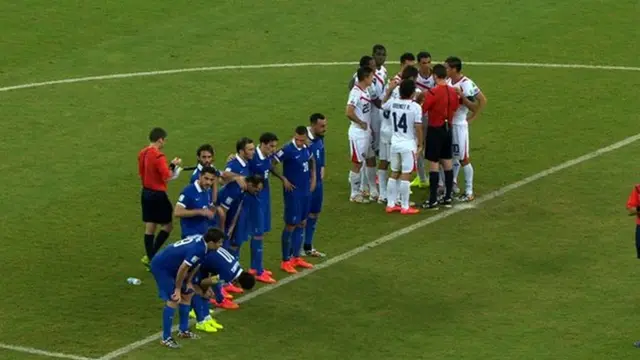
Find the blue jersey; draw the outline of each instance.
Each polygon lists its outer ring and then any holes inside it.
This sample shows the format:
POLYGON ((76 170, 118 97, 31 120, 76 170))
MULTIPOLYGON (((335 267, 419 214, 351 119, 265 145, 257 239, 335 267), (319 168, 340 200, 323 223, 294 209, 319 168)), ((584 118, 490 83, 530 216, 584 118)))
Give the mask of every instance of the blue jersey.
MULTIPOLYGON (((203 167, 203 165, 202 164, 198 164, 192 174, 190 179, 189 183, 192 184, 197 180, 199 179, 200 173, 203 167)), ((215 171, 215 175, 219 177, 221 175, 219 171, 214 167, 213 167, 215 171)))
POLYGON ((265 156, 261 153, 259 148, 257 148, 256 153, 253 158, 249 162, 249 169, 251 174, 255 174, 260 175, 264 178, 264 186, 263 191, 269 192, 269 182, 268 182, 270 171, 272 167, 272 156, 265 156))
POLYGON ((220 279, 227 283, 229 283, 237 278, 243 271, 243 270, 238 261, 233 255, 223 248, 218 248, 217 250, 208 252, 204 258, 201 265, 202 276, 209 276, 209 274, 213 274, 218 275, 220 279))
POLYGON ((230 182, 221 188, 218 194, 216 205, 226 209, 226 215, 225 228, 228 232, 230 226, 233 224, 233 221, 242 209, 245 193, 238 184, 237 182, 230 182))
POLYGON ((246 161, 236 154, 234 158, 227 162, 225 168, 225 172, 230 172, 246 177, 250 175, 250 170, 249 165, 246 161))
POLYGON ((316 172, 316 181, 317 185, 321 185, 322 181, 321 172, 325 165, 325 153, 324 138, 313 135, 310 129, 308 129, 308 136, 311 141, 311 144, 309 148, 315 160, 316 172))
POLYGON ((195 235, 183 239, 168 246, 153 257, 151 264, 151 269, 153 273, 160 272, 173 276, 177 275, 178 270, 183 263, 191 267, 195 266, 204 258, 207 251, 207 245, 201 235, 195 235))
POLYGON ((294 141, 292 141, 277 152, 274 157, 277 161, 283 163, 283 175, 289 182, 295 186, 295 190, 292 192, 299 194, 306 194, 310 193, 310 182, 311 178, 310 165, 311 153, 305 144, 301 149, 296 146, 294 141))
MULTIPOLYGON (((177 206, 181 206, 188 210, 204 209, 209 208, 213 205, 212 196, 212 189, 203 190, 197 182, 192 184, 185 187, 180 195, 178 199, 177 206)), ((182 234, 183 238, 194 235, 201 235, 205 233, 210 224, 210 220, 205 216, 194 216, 192 217, 184 217, 180 219, 182 234)))

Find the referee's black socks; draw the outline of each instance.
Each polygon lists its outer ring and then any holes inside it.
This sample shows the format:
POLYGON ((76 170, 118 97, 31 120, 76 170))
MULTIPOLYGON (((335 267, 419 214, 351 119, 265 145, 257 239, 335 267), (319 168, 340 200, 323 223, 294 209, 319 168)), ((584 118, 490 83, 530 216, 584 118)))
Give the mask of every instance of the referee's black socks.
POLYGON ((433 204, 437 202, 437 194, 439 178, 439 171, 431 171, 429 172, 430 192, 429 203, 433 204))
POLYGON ((445 170, 444 172, 445 190, 446 188, 445 195, 445 199, 450 199, 452 194, 453 186, 453 170, 445 170))
POLYGON ((151 260, 155 253, 154 250, 154 234, 145 234, 144 237, 144 244, 147 257, 151 260))
POLYGON ((155 255, 160 249, 164 244, 168 238, 170 234, 169 232, 162 230, 161 230, 155 238, 154 251, 153 255, 155 255))

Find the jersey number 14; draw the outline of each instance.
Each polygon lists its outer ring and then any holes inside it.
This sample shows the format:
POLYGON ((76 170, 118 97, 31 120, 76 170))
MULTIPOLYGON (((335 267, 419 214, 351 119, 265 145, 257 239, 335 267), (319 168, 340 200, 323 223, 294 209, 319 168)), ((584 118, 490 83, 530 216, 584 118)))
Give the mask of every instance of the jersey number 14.
POLYGON ((392 112, 394 128, 394 132, 400 132, 401 129, 403 133, 407 133, 408 126, 407 125, 407 120, 406 113, 403 113, 399 120, 397 116, 396 112, 392 112))

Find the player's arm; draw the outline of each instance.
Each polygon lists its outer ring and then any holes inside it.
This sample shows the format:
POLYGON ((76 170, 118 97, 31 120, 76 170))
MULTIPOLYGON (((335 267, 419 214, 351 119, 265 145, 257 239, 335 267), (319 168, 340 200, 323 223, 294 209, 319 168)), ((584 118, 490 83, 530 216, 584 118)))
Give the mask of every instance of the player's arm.
POLYGON ((478 92, 478 94, 474 97, 472 102, 468 97, 462 98, 465 105, 470 109, 471 113, 467 118, 467 122, 470 122, 477 118, 484 108, 486 106, 487 100, 482 92, 478 92), (471 106, 467 105, 467 102, 469 102, 471 106))
POLYGON ((177 293, 178 297, 181 292, 182 287, 192 265, 194 265, 189 262, 190 261, 184 260, 182 264, 180 266, 177 273, 175 281, 174 301, 178 301, 179 299, 175 299, 175 296, 177 293))
POLYGON ((350 90, 354 87, 356 79, 355 77, 352 77, 348 84, 348 89, 350 90))
POLYGON ((398 82, 394 79, 392 79, 389 83, 385 90, 384 97, 382 103, 383 104, 387 102, 391 96, 394 89, 398 86, 398 82))
POLYGON ((358 118, 355 112, 355 105, 348 104, 346 110, 346 115, 349 120, 353 122, 357 125, 366 130, 368 127, 366 123, 362 120, 358 118))
POLYGON ((166 159, 164 155, 161 155, 156 158, 156 167, 160 173, 162 179, 166 182, 174 180, 178 177, 182 170, 180 166, 181 162, 181 159, 175 158, 167 165, 166 159))
POLYGON ((191 268, 187 275, 187 282, 188 286, 191 286, 193 284, 193 280, 195 276, 200 270, 201 265, 199 264, 196 266, 191 268))
POLYGON ((195 201, 190 197, 184 193, 179 196, 178 200, 174 209, 174 216, 180 218, 185 218, 199 216, 208 216, 208 213, 212 213, 207 209, 186 209, 195 201))
POLYGON ((317 185, 316 170, 316 161, 315 156, 312 155, 309 160, 310 165, 311 177, 310 189, 312 192, 316 190, 315 189, 317 185))
POLYGON ((421 113, 417 113, 419 114, 416 114, 418 120, 414 123, 416 138, 417 136, 417 153, 421 153, 424 147, 424 139, 423 128, 421 120, 421 113))
POLYGON ((281 181, 285 190, 288 191, 292 191, 296 187, 292 184, 291 184, 287 178, 281 175, 280 175, 278 171, 276 171, 276 167, 277 161, 274 160, 271 165, 270 169, 270 173, 281 181))

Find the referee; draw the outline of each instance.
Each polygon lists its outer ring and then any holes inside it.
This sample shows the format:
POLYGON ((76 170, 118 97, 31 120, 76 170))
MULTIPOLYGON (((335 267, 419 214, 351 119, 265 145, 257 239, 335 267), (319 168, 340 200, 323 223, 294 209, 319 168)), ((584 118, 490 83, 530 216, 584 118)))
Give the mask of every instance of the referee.
POLYGON ((430 196, 428 200, 423 203, 422 208, 437 210, 439 203, 437 197, 437 185, 439 178, 439 164, 441 163, 444 170, 446 191, 441 203, 446 207, 452 207, 452 198, 451 198, 453 183, 452 158, 452 135, 450 127, 450 120, 460 104, 460 98, 454 89, 446 84, 446 69, 443 64, 438 64, 433 67, 433 74, 437 85, 433 88, 428 90, 422 104, 423 114, 428 116, 425 157, 429 162, 430 196))
POLYGON ((167 195, 167 182, 177 178, 181 171, 181 159, 175 157, 168 166, 165 155, 161 151, 166 141, 167 133, 163 128, 153 128, 149 135, 150 144, 141 150, 138 155, 138 169, 142 184, 141 200, 142 218, 145 225, 144 243, 146 254, 141 261, 148 267, 151 260, 168 238, 172 229, 172 216, 173 210, 172 205, 167 195), (155 235, 158 226, 161 230, 155 235))

